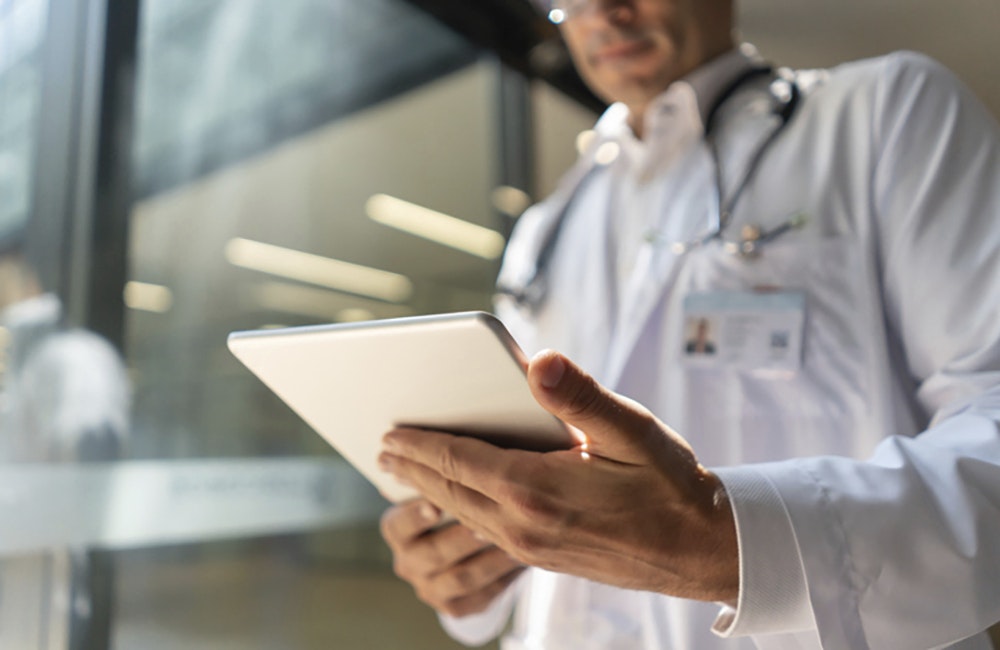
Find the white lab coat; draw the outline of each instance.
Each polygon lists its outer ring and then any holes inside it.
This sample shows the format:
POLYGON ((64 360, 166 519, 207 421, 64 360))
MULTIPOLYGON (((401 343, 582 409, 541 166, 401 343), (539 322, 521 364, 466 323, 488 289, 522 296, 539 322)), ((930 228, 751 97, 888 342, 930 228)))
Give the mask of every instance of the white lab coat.
MULTIPOLYGON (((657 211, 648 216, 658 235, 640 246, 626 283, 614 283, 606 238, 609 207, 616 200, 613 173, 588 173, 601 138, 566 177, 555 195, 523 216, 508 249, 500 282, 515 287, 530 277, 545 233, 573 194, 573 207, 547 272, 548 298, 537 313, 501 299, 497 311, 529 353, 548 346, 565 352, 611 388, 640 401, 688 439, 703 463, 719 472, 730 494, 737 519, 741 561, 741 592, 737 610, 624 590, 533 569, 486 613, 444 623, 458 639, 477 644, 498 634, 517 600, 514 624, 502 647, 523 650, 777 648, 906 649, 940 647, 989 648, 982 631, 1000 618, 1000 133, 996 121, 947 71, 919 55, 901 53, 798 77, 804 96, 791 121, 764 156, 758 176, 750 183, 723 238, 734 240, 745 222, 773 227, 799 211, 808 215, 808 224, 767 244, 759 258, 750 261, 725 252, 719 240, 680 254, 664 243, 698 235, 718 211, 710 156, 702 137, 687 142, 653 177, 663 188, 657 211), (791 376, 740 370, 683 366, 683 297, 698 290, 750 290, 761 285, 805 291, 806 306, 802 368, 791 376)), ((720 135, 723 176, 734 184, 760 139, 774 126, 764 82, 750 85, 724 105, 720 135)), ((679 116, 695 105, 691 86, 679 81, 667 91, 679 116)))

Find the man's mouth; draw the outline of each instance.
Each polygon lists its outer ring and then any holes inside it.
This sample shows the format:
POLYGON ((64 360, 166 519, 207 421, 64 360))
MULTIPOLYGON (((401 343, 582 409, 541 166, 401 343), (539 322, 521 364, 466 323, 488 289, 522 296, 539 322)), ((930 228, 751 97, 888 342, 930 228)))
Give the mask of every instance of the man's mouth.
POLYGON ((630 39, 601 44, 592 51, 591 58, 595 63, 613 63, 618 62, 643 54, 649 49, 650 45, 645 39, 630 39))

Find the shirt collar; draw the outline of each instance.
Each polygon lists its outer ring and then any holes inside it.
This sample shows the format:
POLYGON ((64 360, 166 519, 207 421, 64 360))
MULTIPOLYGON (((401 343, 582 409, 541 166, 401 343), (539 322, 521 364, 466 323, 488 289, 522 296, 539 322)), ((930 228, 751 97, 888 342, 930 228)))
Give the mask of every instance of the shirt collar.
MULTIPOLYGON (((744 44, 713 59, 672 84, 652 101, 645 116, 645 133, 652 134, 662 120, 671 118, 677 112, 666 109, 679 107, 693 109, 681 111, 690 115, 688 121, 692 127, 704 132, 705 122, 718 96, 733 79, 750 68, 761 65, 763 61, 752 45, 744 44)), ((615 103, 608 108, 598 121, 594 129, 598 141, 610 141, 627 142, 635 137, 628 124, 629 110, 623 103, 615 103)))

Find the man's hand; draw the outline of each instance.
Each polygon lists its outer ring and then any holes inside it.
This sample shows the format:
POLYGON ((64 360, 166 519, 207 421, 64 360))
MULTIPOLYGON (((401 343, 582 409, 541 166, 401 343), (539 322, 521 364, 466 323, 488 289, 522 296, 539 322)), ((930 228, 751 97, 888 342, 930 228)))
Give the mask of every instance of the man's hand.
POLYGON ((439 527, 442 513, 428 501, 418 499, 391 508, 382 516, 381 529, 384 537, 394 554, 394 568, 397 575, 410 583, 420 599, 441 613, 459 617, 483 611, 520 573, 524 567, 492 544, 478 537, 462 524, 452 523, 439 527))
POLYGON ((686 442, 639 404, 608 391, 562 355, 549 351, 538 354, 528 366, 528 383, 538 403, 581 433, 584 442, 572 450, 543 453, 501 449, 474 438, 413 429, 398 429, 385 435, 381 466, 415 488, 440 509, 452 514, 463 524, 525 564, 625 587, 708 601, 732 601, 738 596, 738 554, 734 518, 718 478, 700 465, 686 442))

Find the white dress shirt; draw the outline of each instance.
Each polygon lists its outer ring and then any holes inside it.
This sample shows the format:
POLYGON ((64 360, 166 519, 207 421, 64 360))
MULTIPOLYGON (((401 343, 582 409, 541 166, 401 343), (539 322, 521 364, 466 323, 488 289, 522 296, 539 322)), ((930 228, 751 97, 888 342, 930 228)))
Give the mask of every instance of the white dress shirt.
MULTIPOLYGON (((1000 349, 1000 131, 994 119, 944 68, 909 52, 795 76, 803 98, 787 125, 766 151, 721 237, 702 246, 680 247, 711 230, 720 213, 712 159, 703 133, 707 99, 752 60, 745 52, 733 52, 672 85, 650 110, 642 143, 630 136, 623 107, 613 105, 597 124, 595 141, 554 195, 522 217, 506 253, 500 284, 515 288, 529 281, 549 229, 570 206, 545 276, 544 304, 534 310, 502 298, 497 312, 529 353, 549 346, 568 354, 609 387, 644 404, 689 441, 702 462, 720 475, 732 500, 740 547, 740 597, 733 607, 623 590, 533 568, 483 615, 444 620, 449 632, 468 643, 480 643, 499 634, 516 602, 514 625, 502 643, 505 650, 784 648, 990 648, 981 631, 1000 618, 1000 349), (684 297, 709 290, 752 292, 763 287, 799 291, 806 296, 801 367, 789 374, 683 363, 684 297), (745 224, 772 230, 800 213, 808 222, 763 245, 759 257, 748 259, 727 252, 745 224)), ((759 145, 777 126, 766 77, 743 86, 722 108, 717 133, 724 197, 733 191, 759 145)))

